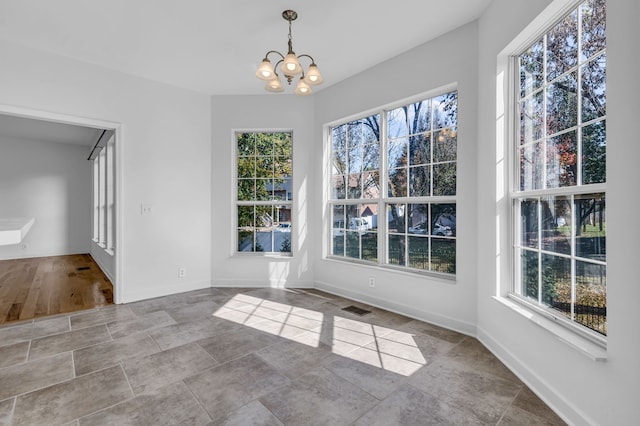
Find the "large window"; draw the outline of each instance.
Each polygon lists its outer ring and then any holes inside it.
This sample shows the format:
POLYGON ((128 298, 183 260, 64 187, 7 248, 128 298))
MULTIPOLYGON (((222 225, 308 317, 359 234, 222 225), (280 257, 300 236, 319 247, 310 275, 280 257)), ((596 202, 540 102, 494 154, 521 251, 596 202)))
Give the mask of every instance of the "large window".
POLYGON ((237 215, 237 252, 291 253, 292 215, 292 132, 236 132, 236 169, 237 195, 236 199, 237 215))
POLYGON ((116 245, 115 238, 115 139, 113 131, 105 131, 90 157, 93 163, 93 241, 109 253, 113 254, 116 245))
POLYGON ((331 195, 329 201, 331 217, 329 256, 333 257, 415 270, 456 274, 456 169, 457 147, 457 92, 453 91, 434 97, 384 110, 369 116, 330 127, 331 159, 331 195))
POLYGON ((518 73, 516 94, 518 110, 518 136, 515 141, 514 189, 512 196, 514 211, 515 282, 514 293, 569 325, 579 324, 581 329, 590 334, 606 335, 606 102, 605 0, 588 0, 579 5, 515 58, 518 73))

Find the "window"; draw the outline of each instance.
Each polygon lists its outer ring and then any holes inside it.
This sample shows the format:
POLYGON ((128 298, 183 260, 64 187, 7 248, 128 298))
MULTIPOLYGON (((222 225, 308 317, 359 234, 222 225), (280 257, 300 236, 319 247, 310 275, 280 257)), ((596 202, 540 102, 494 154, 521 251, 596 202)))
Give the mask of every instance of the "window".
POLYGON ((112 131, 105 131, 93 151, 90 158, 93 162, 93 240, 102 248, 111 253, 115 250, 115 137, 112 131))
POLYGON ((292 132, 236 132, 236 174, 237 246, 237 252, 292 253, 292 213, 292 132))
POLYGON ((331 159, 331 195, 329 201, 331 216, 329 257, 372 263, 384 266, 399 267, 419 271, 427 271, 455 274, 456 262, 456 169, 457 147, 457 91, 384 110, 362 118, 330 127, 331 159))
POLYGON ((516 95, 518 123, 515 142, 514 190, 511 194, 514 210, 515 285, 512 292, 568 325, 576 325, 589 335, 606 335, 606 99, 605 0, 588 0, 579 5, 515 58, 518 73, 516 95))

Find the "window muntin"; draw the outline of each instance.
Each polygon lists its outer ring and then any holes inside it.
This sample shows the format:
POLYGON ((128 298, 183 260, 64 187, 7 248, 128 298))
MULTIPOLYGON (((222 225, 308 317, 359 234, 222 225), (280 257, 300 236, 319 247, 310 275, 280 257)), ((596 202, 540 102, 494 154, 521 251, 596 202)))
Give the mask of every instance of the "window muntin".
POLYGON ((519 115, 515 177, 515 191, 512 195, 515 214, 514 242, 516 267, 514 293, 551 313, 592 330, 601 335, 606 335, 606 98, 605 0, 589 0, 582 3, 561 20, 517 58, 519 88, 516 92, 519 115))
POLYGON ((457 91, 386 110, 330 128, 331 150, 331 193, 329 201, 331 216, 329 256, 417 270, 455 274, 457 141, 457 91))
POLYGON ((292 132, 235 132, 236 150, 236 211, 237 215, 236 252, 291 253, 292 215, 292 132))

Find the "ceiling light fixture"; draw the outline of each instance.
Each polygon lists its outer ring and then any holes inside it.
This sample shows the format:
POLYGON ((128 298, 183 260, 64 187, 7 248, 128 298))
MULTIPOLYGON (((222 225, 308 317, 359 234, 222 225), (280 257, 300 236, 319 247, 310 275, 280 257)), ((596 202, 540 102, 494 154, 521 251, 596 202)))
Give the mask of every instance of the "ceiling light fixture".
POLYGON ((292 47, 291 23, 297 18, 297 13, 292 10, 286 10, 282 13, 282 17, 289 22, 288 45, 288 51, 286 56, 277 51, 273 50, 267 52, 256 72, 256 77, 267 82, 265 89, 271 92, 283 92, 284 90, 277 71, 280 64, 280 70, 285 77, 289 85, 298 74, 301 74, 295 89, 294 93, 298 95, 310 95, 312 91, 311 85, 318 85, 323 82, 323 78, 313 58, 307 54, 296 55, 292 47), (306 73, 298 60, 304 57, 309 58, 311 61, 306 73), (280 57, 274 68, 271 63, 268 57, 273 53, 280 57))

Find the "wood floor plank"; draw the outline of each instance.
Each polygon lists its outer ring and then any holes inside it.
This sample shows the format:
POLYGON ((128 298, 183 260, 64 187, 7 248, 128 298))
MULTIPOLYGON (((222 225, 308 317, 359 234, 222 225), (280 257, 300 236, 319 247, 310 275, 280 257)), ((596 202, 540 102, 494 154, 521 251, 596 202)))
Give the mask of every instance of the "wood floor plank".
POLYGON ((74 255, 0 261, 0 324, 13 321, 29 319, 59 313, 66 313, 113 304, 113 286, 89 254, 74 255))

